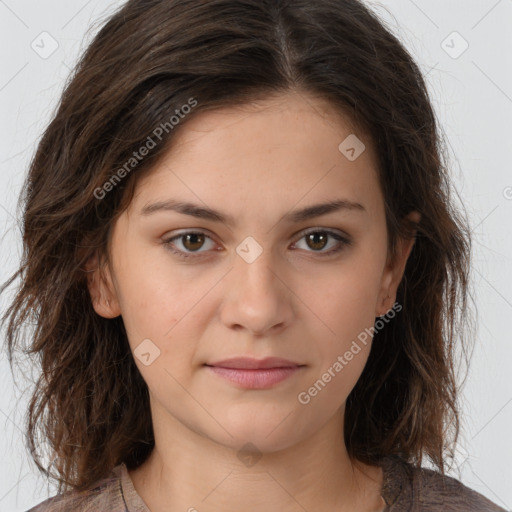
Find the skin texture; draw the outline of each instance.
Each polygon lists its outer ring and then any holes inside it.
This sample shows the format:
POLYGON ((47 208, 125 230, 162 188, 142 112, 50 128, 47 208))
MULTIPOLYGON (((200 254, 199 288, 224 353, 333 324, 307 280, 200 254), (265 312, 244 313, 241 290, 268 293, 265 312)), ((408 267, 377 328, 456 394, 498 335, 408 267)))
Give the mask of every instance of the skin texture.
POLYGON ((161 351, 148 367, 136 356, 135 361, 149 389, 156 447, 148 460, 130 475, 138 492, 152 511, 174 510, 214 511, 244 509, 258 512, 272 510, 383 510, 381 469, 350 462, 343 440, 343 421, 346 399, 362 372, 371 346, 371 340, 306 406, 298 402, 298 393, 309 389, 365 329, 392 307, 413 241, 402 241, 394 263, 387 260, 387 238, 383 197, 378 183, 375 154, 369 142, 321 99, 291 93, 249 106, 201 113, 182 128, 165 159, 138 183, 133 202, 112 227, 110 252, 111 264, 103 281, 97 268, 88 285, 96 312, 107 319, 122 315, 132 352, 147 338, 161 351), (234 356, 278 356, 305 365, 291 377, 269 389, 245 390, 213 374, 204 364, 234 356), (139 213, 148 204, 173 198, 213 208, 233 217, 235 226, 169 211, 161 211, 145 216, 139 213), (289 211, 339 198, 361 203, 366 211, 342 210, 294 224, 281 219, 289 211), (330 229, 353 240, 332 256, 320 256, 339 244, 334 238, 309 243, 304 231, 309 228, 330 229), (355 161, 349 161, 337 147, 352 132, 366 144, 366 149, 355 161), (174 248, 193 255, 187 259, 172 254, 164 242, 191 229, 203 231, 208 237, 188 244, 184 238, 174 239, 174 248), (237 253, 236 248, 250 235, 263 250, 250 264, 237 253), (251 459, 241 458, 243 448, 254 453, 251 459))

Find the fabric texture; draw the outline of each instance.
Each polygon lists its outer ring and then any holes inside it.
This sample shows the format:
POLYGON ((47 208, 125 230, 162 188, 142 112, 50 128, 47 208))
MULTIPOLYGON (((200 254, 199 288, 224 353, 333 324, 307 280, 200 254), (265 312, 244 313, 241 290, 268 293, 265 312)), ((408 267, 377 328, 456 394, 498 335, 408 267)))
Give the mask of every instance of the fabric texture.
MULTIPOLYGON (((417 468, 395 456, 384 458, 381 463, 383 474, 382 496, 386 503, 385 512, 508 512, 479 493, 469 488, 457 480, 426 468, 417 468)), ((26 512, 150 512, 150 510, 136 491, 124 463, 115 467, 108 476, 98 482, 90 489, 81 492, 69 491, 44 501, 26 512)))

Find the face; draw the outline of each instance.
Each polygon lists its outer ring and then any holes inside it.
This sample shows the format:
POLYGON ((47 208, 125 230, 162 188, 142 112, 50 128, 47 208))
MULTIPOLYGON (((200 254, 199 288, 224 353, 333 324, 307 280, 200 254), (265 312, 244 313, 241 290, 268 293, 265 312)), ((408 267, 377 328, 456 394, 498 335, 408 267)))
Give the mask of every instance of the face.
POLYGON ((322 101, 310 97, 287 95, 242 109, 226 109, 199 114, 182 128, 164 160, 138 183, 132 203, 112 227, 110 251, 111 264, 104 284, 95 274, 89 285, 96 313, 108 318, 122 315, 134 359, 149 389, 154 421, 185 428, 224 445, 238 448, 250 441, 264 453, 285 448, 308 438, 334 418, 341 424, 345 401, 364 368, 371 346, 371 336, 362 344, 360 334, 374 326, 375 318, 390 309, 412 244, 403 244, 393 265, 387 261, 387 236, 383 198, 377 178, 376 157, 368 140, 322 101), (340 143, 353 133, 366 145, 360 155, 352 137, 339 149, 340 143), (260 368, 248 368, 247 361, 221 362, 233 358, 252 358, 260 368), (338 207, 311 209, 314 204, 336 203, 338 207))

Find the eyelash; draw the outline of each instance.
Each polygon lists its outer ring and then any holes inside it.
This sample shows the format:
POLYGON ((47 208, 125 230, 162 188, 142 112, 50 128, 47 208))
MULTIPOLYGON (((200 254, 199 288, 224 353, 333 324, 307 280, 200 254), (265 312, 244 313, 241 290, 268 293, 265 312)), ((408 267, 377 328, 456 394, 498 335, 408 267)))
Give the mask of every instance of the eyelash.
MULTIPOLYGON (((350 246, 353 242, 348 238, 343 236, 338 233, 328 229, 323 229, 315 228, 303 233, 296 243, 304 238, 308 235, 317 233, 321 233, 329 235, 340 243, 333 249, 326 252, 310 251, 306 251, 318 254, 321 257, 327 257, 341 252, 346 246, 350 246)), ((197 253, 186 253, 173 247, 173 241, 184 237, 191 234, 201 234, 213 240, 209 235, 202 231, 197 231, 193 230, 191 231, 187 231, 168 239, 162 241, 167 250, 181 258, 187 259, 191 257, 193 258, 202 257, 197 253)))

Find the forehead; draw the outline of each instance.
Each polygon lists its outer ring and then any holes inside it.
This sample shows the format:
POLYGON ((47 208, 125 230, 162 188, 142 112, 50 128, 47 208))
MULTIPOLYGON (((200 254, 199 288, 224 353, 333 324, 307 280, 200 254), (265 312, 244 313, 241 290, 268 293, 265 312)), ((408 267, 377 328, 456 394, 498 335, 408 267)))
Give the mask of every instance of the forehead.
MULTIPOLYGON (((252 145, 257 150, 263 148, 268 150, 273 145, 288 143, 291 147, 303 140, 309 140, 314 144, 329 131, 337 138, 343 134, 360 132, 350 116, 343 113, 326 100, 303 93, 286 93, 240 105, 200 111, 189 120, 185 119, 185 125, 178 130, 172 142, 175 156, 191 147, 198 148, 200 138, 206 139, 201 143, 202 147, 228 135, 232 145, 247 149, 252 145)), ((366 135, 359 133, 360 137, 366 139, 366 135)))
MULTIPOLYGON (((324 100, 302 95, 291 94, 241 106, 198 112, 177 131, 168 152, 155 168, 137 184, 134 200, 139 212, 151 201, 164 201, 170 198, 213 206, 232 205, 231 213, 235 218, 260 212, 264 209, 275 212, 294 206, 305 206, 324 200, 344 198, 356 202, 362 203, 370 209, 377 208, 382 200, 373 146, 363 133, 359 132, 349 118, 342 115, 324 100), (355 149, 356 159, 347 158, 346 149, 355 149)), ((353 156, 354 150, 347 155, 353 156)))

